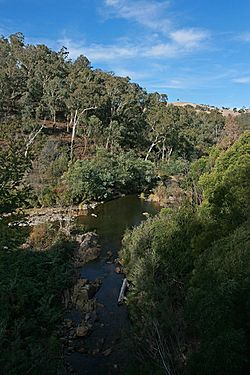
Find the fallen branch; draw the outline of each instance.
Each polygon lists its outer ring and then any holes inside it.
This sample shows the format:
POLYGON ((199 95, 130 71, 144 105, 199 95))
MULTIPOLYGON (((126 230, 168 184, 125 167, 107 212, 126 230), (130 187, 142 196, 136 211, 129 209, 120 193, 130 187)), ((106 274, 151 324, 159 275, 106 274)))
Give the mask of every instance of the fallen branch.
POLYGON ((121 288, 120 293, 118 299, 118 304, 122 304, 124 300, 125 296, 125 293, 128 286, 127 278, 124 278, 121 288))

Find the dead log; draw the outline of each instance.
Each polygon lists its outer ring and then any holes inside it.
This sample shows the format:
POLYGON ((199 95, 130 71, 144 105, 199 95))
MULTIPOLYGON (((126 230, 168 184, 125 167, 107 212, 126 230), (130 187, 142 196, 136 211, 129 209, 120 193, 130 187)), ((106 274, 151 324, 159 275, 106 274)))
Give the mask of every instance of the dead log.
POLYGON ((124 278, 121 288, 120 293, 118 299, 118 304, 122 304, 124 300, 125 296, 125 293, 128 286, 127 278, 124 278))

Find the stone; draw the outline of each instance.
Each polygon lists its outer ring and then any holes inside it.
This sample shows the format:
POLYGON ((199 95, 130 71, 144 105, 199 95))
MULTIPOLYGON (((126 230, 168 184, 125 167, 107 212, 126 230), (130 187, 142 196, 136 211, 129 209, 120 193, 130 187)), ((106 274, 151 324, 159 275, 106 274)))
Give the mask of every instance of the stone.
POLYGON ((72 302, 75 307, 81 311, 85 309, 85 306, 89 299, 89 293, 88 288, 87 279, 78 279, 78 280, 75 286, 74 287, 72 297, 72 302))
POLYGON ((75 241, 80 244, 83 242, 85 235, 86 234, 79 234, 81 235, 76 235, 75 237, 75 241))
POLYGON ((88 291, 85 289, 84 289, 79 293, 78 292, 77 296, 75 304, 76 308, 78 308, 80 310, 84 310, 85 308, 85 306, 88 301, 88 291))
POLYGON ((89 262, 98 258, 100 254, 100 248, 98 245, 98 237, 95 233, 91 232, 89 232, 82 236, 83 241, 80 244, 78 251, 76 255, 76 262, 78 267, 79 267, 89 262))
POLYGON ((89 300, 84 306, 84 307, 83 311, 87 313, 90 312, 95 311, 96 309, 96 301, 94 300, 89 300))
POLYGON ((73 324, 73 321, 70 319, 65 319, 64 321, 67 328, 71 328, 73 324))
POLYGON ((87 321, 91 321, 89 322, 94 323, 97 319, 97 314, 95 310, 86 314, 85 319, 87 321))
POLYGON ((89 327, 84 325, 81 325, 77 327, 76 332, 76 336, 79 337, 83 337, 87 336, 87 335, 89 332, 89 327))
POLYGON ((115 270, 116 273, 120 274, 121 272, 121 267, 116 267, 115 270))

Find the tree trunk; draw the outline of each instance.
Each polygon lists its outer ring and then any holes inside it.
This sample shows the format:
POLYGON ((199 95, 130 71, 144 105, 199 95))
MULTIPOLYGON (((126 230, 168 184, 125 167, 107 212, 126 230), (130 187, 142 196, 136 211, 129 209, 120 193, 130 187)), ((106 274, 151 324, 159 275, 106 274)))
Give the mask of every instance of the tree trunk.
POLYGON ((56 112, 57 111, 53 110, 53 128, 55 126, 56 122, 56 112))
POLYGON ((165 153, 166 149, 165 145, 165 141, 163 141, 162 150, 162 161, 164 161, 165 157, 165 153))
POLYGON ((72 161, 73 157, 73 147, 75 135, 77 123, 78 121, 78 110, 75 110, 75 113, 73 123, 72 134, 71 139, 70 156, 70 161, 72 161))
POLYGON ((124 300, 126 290, 128 285, 127 278, 124 278, 121 288, 120 293, 118 299, 118 304, 122 304, 124 300))
POLYGON ((147 161, 150 154, 152 150, 160 141, 161 140, 156 140, 159 138, 156 138, 152 143, 149 149, 145 158, 145 161, 147 161))
POLYGON ((70 116, 70 121, 68 122, 67 120, 67 131, 68 133, 70 128, 71 128, 73 120, 73 114, 71 111, 70 116))
MULTIPOLYGON (((73 148, 74 140, 76 132, 76 128, 79 120, 78 110, 76 109, 75 111, 73 123, 72 134, 71 140, 70 157, 70 161, 72 161, 73 157, 73 148)), ((96 107, 92 107, 86 108, 80 112, 81 115, 89 110, 98 108, 95 106, 96 107)))
POLYGON ((166 155, 166 159, 169 163, 170 159, 173 149, 173 147, 171 147, 166 155))
POLYGON ((28 150, 30 146, 34 141, 36 137, 37 137, 44 127, 44 125, 42 125, 37 132, 33 135, 32 136, 32 132, 29 137, 30 138, 28 142, 26 144, 25 157, 27 157, 28 151, 28 150))

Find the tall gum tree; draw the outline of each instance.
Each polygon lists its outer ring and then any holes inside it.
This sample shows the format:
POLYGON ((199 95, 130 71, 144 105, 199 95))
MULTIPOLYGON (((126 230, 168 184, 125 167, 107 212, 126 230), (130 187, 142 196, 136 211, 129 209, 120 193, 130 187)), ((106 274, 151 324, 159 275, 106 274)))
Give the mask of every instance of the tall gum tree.
MULTIPOLYGON (((69 127, 73 128, 72 129, 71 141, 70 154, 70 158, 72 162, 73 156, 73 150, 74 142, 78 124, 80 123, 84 123, 85 116, 91 111, 97 110, 100 100, 100 87, 93 71, 90 65, 89 61, 86 57, 81 55, 70 67, 70 72, 67 78, 67 82, 68 90, 69 94, 66 102, 69 113, 70 119, 69 127)), ((87 141, 87 137, 85 137, 85 144, 87 141)))

